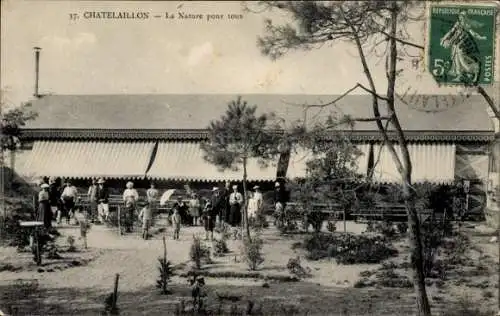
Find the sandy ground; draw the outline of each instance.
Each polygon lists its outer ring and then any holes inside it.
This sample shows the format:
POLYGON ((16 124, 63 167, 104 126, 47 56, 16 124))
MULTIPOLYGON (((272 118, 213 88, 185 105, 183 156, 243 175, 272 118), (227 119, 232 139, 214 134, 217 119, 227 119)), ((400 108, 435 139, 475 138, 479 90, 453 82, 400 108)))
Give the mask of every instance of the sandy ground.
MULTIPOLYGON (((8 272, 0 272, 0 284, 18 279, 36 279, 45 287, 67 287, 105 289, 111 289, 116 272, 120 274, 120 289, 126 291, 152 285, 157 275, 157 258, 162 255, 163 251, 162 235, 157 235, 149 240, 143 240, 138 232, 129 235, 119 236, 116 230, 99 225, 93 225, 88 234, 88 242, 89 250, 82 252, 99 252, 98 257, 85 266, 75 267, 54 273, 40 273, 36 271, 8 272)), ((289 238, 280 237, 276 229, 272 227, 265 230, 262 237, 265 241, 264 252, 265 261, 259 269, 264 273, 287 274, 286 265, 289 259, 302 254, 290 248, 294 240, 300 240, 300 235, 289 238)), ((345 286, 351 286, 359 277, 359 272, 365 270, 371 266, 349 266, 337 265, 333 260, 315 262, 312 269, 313 277, 308 281, 325 285, 335 284, 345 286)), ((168 258, 174 265, 189 264, 189 251, 193 235, 205 236, 202 227, 186 227, 181 230, 180 240, 175 240, 171 238, 170 228, 167 229, 166 239, 168 258)), ((228 246, 231 253, 224 257, 215 257, 211 267, 212 271, 229 270, 246 271, 246 265, 241 259, 239 252, 241 241, 228 240, 228 246)), ((78 240, 79 231, 76 227, 64 226, 59 230, 63 236, 59 238, 63 243, 69 235, 73 235, 77 241, 77 248, 83 249, 82 241, 78 240)), ((4 248, 2 252, 3 260, 15 260, 16 256, 30 256, 30 254, 18 254, 11 248, 4 248)), ((358 232, 364 230, 364 225, 347 222, 347 231, 358 232)), ((219 280, 215 279, 210 282, 256 283, 250 280, 219 280)), ((343 230, 343 222, 338 224, 338 230, 343 230)), ((304 266, 308 265, 304 258, 304 266)))
MULTIPOLYGON (((132 305, 131 311, 138 303, 152 315, 162 315, 161 308, 171 301, 178 301, 180 297, 160 298, 154 286, 158 273, 158 265, 157 258, 162 255, 163 249, 161 235, 156 235, 153 239, 145 241, 136 233, 120 237, 116 230, 95 224, 88 233, 89 251, 82 250, 81 256, 86 256, 94 259, 84 266, 72 267, 61 271, 40 273, 35 270, 15 272, 0 272, 0 286, 12 284, 21 279, 37 279, 41 290, 44 304, 59 304, 67 301, 82 308, 77 311, 100 307, 103 293, 108 293, 112 290, 115 274, 120 273, 120 288, 122 306, 132 305)), ((411 315, 414 304, 412 289, 352 289, 355 282, 360 279, 360 271, 377 269, 378 265, 338 265, 334 260, 306 261, 301 250, 293 250, 291 245, 302 239, 303 235, 280 236, 277 230, 272 226, 265 230, 262 237, 265 241, 264 252, 265 261, 258 271, 264 274, 289 274, 285 266, 291 257, 301 256, 303 266, 310 267, 312 276, 303 282, 274 284, 268 289, 262 289, 263 280, 244 279, 206 278, 207 285, 214 289, 221 288, 235 293, 248 291, 272 305, 279 301, 301 302, 306 300, 309 307, 315 299, 319 308, 325 308, 325 312, 318 314, 340 315, 343 313, 333 314, 321 302, 326 300, 343 306, 351 311, 356 311, 363 315, 360 308, 375 310, 387 307, 387 313, 373 314, 369 310, 367 315, 393 315, 399 308, 403 314, 411 315)), ((489 289, 477 289, 476 293, 464 286, 452 286, 445 291, 432 287, 429 290, 431 302, 436 308, 442 309, 440 301, 448 301, 449 297, 468 295, 484 304, 493 306, 496 299, 496 289, 491 285, 489 289), (493 297, 487 299, 481 297, 486 290, 493 292, 493 297), (442 297, 439 301, 436 296, 442 297)), ((167 245, 168 257, 174 266, 181 266, 189 264, 189 250, 193 235, 205 236, 202 227, 188 227, 181 230, 180 240, 172 240, 169 228, 167 232, 167 245)), ((214 263, 208 267, 213 271, 247 271, 246 266, 239 255, 240 242, 229 240, 228 245, 231 253, 223 258, 214 257, 214 263)), ((475 245, 493 258, 498 258, 498 246, 488 242, 492 232, 480 225, 473 229, 475 245)), ((18 254, 11 248, 0 248, 0 258, 2 262, 30 256, 30 254, 18 254)), ((60 228, 62 244, 70 234, 77 238, 77 248, 82 249, 78 228, 65 226, 60 228)), ((185 279, 174 277, 172 286, 179 287, 174 292, 187 296, 185 279)), ((362 233, 366 225, 347 222, 346 227, 347 232, 362 233)), ((344 227, 343 222, 339 222, 336 229, 342 233, 344 227)), ((75 312, 79 315, 94 315, 95 312, 75 312)), ((68 312, 54 312, 49 315, 63 315, 68 312)), ((496 282, 496 277, 492 275, 491 284, 496 282)))

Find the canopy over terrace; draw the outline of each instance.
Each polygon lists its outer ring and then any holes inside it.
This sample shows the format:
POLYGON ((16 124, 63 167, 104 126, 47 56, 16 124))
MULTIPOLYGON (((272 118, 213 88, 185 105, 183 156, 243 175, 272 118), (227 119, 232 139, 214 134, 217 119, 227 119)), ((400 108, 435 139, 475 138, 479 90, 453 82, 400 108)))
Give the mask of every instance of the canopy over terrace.
POLYGON ((23 173, 33 178, 37 178, 45 176, 50 177, 60 177, 80 179, 98 178, 99 177, 111 179, 141 179, 145 177, 145 173, 149 164, 153 150, 154 142, 94 141, 63 141, 55 140, 53 141, 35 141, 24 165, 23 173))
MULTIPOLYGON (((154 180, 193 181, 209 182, 232 181, 242 181, 243 177, 243 170, 241 165, 236 169, 229 169, 223 170, 208 162, 204 158, 204 153, 199 142, 162 141, 158 143, 158 147, 154 161, 151 167, 147 173, 147 177, 154 180)), ((257 158, 249 158, 247 162, 247 180, 252 182, 267 181, 275 181, 277 172, 276 162, 270 162, 266 165, 261 165, 257 158)))

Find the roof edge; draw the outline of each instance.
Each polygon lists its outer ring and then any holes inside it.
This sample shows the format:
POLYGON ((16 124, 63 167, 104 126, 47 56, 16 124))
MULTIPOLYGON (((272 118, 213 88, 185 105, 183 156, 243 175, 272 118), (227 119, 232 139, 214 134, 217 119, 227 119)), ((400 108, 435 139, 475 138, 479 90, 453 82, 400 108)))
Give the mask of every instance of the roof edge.
MULTIPOLYGON (((205 129, 28 129, 22 129, 21 138, 27 140, 57 139, 80 140, 96 140, 100 139, 105 140, 203 140, 208 138, 208 131, 205 129)), ((489 142, 495 140, 495 133, 492 131, 405 131, 406 139, 410 141, 448 141, 452 142, 469 141, 478 141, 489 142)), ((354 141, 379 141, 384 140, 378 131, 343 131, 344 135, 354 141)), ((391 140, 397 140, 397 134, 393 131, 389 131, 388 135, 391 140)), ((331 139, 335 139, 337 134, 332 133, 331 139)))

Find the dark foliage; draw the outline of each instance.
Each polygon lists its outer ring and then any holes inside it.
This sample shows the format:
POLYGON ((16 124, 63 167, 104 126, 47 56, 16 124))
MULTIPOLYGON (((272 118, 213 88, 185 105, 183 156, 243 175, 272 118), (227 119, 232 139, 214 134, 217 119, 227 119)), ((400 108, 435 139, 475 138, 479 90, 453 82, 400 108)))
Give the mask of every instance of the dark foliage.
POLYGON ((308 258, 311 260, 317 260, 328 257, 335 258, 338 263, 345 264, 370 263, 378 263, 393 256, 397 255, 397 250, 390 245, 384 237, 378 236, 372 236, 348 234, 314 234, 305 238, 304 243, 304 247, 308 252, 308 258))

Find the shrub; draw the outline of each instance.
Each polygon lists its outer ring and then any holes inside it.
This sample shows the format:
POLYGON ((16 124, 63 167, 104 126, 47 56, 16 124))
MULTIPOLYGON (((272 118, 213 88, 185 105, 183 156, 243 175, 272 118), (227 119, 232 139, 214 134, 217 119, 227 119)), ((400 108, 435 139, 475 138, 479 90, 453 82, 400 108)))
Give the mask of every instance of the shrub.
POLYGON ((322 228, 323 224, 323 222, 327 219, 328 215, 328 214, 325 213, 320 211, 314 210, 307 213, 307 223, 311 225, 312 225, 313 228, 315 232, 320 232, 322 228))
POLYGON ((327 226, 327 230, 332 233, 336 231, 336 226, 337 222, 335 221, 328 221, 327 226))
POLYGON ((376 277, 377 279, 377 284, 385 287, 398 288, 409 288, 413 287, 413 283, 411 281, 408 277, 397 274, 393 269, 384 269, 377 273, 376 277))
POLYGON ((408 229, 408 225, 407 222, 399 222, 397 225, 397 229, 398 233, 403 235, 407 233, 408 229))
POLYGON ((433 268, 435 264, 436 258, 440 248, 444 245, 445 237, 451 235, 450 221, 445 219, 441 220, 438 219, 433 215, 425 222, 421 224, 421 232, 423 248, 424 260, 424 272, 425 276, 430 276, 432 272, 433 268))
POLYGON ((73 252, 76 251, 75 242, 75 238, 72 236, 68 236, 67 239, 68 247, 67 251, 69 252, 73 252))
POLYGON ((213 242, 213 251, 214 255, 220 257, 229 252, 226 241, 225 239, 215 239, 213 242))
POLYGON ((394 237, 396 235, 396 231, 392 222, 388 221, 383 221, 376 224, 375 225, 375 231, 378 232, 387 237, 390 238, 394 237))
POLYGON ((248 265, 250 270, 254 271, 257 270, 258 266, 262 264, 264 260, 262 253, 263 242, 257 235, 249 239, 245 237, 243 240, 243 256, 246 261, 248 265))
POLYGON ((397 254, 397 250, 392 247, 383 236, 372 236, 348 234, 334 235, 336 234, 313 234, 315 235, 305 237, 304 246, 308 253, 308 259, 312 260, 316 260, 327 257, 335 258, 338 263, 345 264, 370 263, 378 263, 388 258, 397 254))
POLYGON ((171 276, 173 275, 173 271, 171 263, 167 258, 165 255, 164 257, 160 257, 158 258, 159 264, 158 268, 160 274, 158 280, 157 278, 156 287, 160 290, 162 294, 169 294, 168 285, 170 282, 171 276))
POLYGON ((60 259, 62 258, 58 252, 58 250, 54 242, 47 242, 45 245, 45 250, 47 259, 60 259))
POLYGON ((290 258, 287 264, 287 268, 291 274, 292 274, 298 277, 298 278, 302 278, 310 276, 310 270, 303 267, 302 266, 300 262, 300 257, 298 256, 295 258, 290 258))
POLYGON ((190 259, 194 262, 197 269, 200 269, 203 261, 208 262, 210 261, 210 252, 208 248, 204 245, 202 243, 199 237, 193 236, 193 241, 191 245, 190 252, 190 259))
POLYGON ((222 240, 226 240, 230 239, 233 235, 233 232, 231 231, 231 227, 229 224, 222 222, 223 223, 219 223, 215 229, 215 232, 219 234, 220 234, 222 240))
POLYGON ((268 228, 269 226, 266 216, 263 211, 259 211, 256 215, 257 216, 249 218, 249 223, 250 227, 257 230, 260 229, 268 228))

